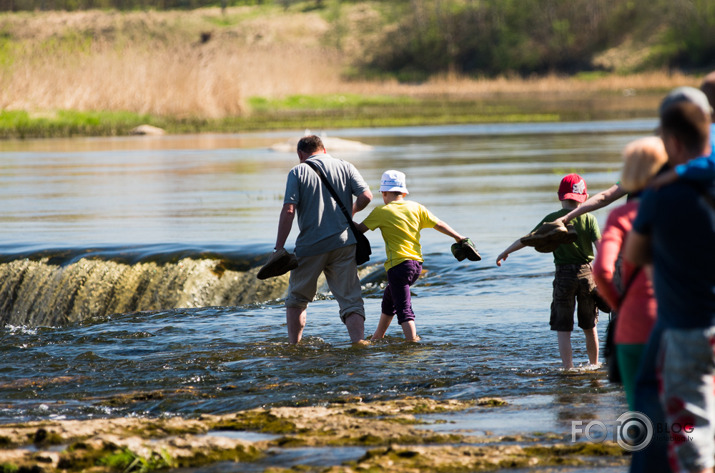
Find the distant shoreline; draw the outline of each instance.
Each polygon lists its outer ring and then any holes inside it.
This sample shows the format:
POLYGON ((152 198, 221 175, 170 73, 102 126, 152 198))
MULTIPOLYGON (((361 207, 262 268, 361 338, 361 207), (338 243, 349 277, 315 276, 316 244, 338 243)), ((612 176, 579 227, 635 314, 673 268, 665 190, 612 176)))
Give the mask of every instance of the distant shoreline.
MULTIPOLYGON (((471 123, 554 121, 653 117, 658 99, 674 86, 699 85, 701 77, 659 70, 628 75, 597 72, 568 76, 474 78, 451 74, 432 77, 420 83, 407 83, 388 78, 364 79, 351 74, 352 61, 364 53, 355 43, 359 31, 354 24, 340 43, 330 39, 332 24, 318 12, 300 12, 265 6, 229 8, 225 16, 218 7, 185 11, 102 11, 9 13, 2 16, 3 47, 0 51, 0 139, 16 139, 82 136, 123 136, 139 125, 150 124, 171 133, 234 132, 313 128, 318 129, 471 123), (200 41, 210 31, 209 41, 200 41)), ((345 22, 359 21, 347 13, 345 22)))
POLYGON ((623 94, 614 92, 587 94, 563 93, 522 94, 508 93, 483 98, 446 96, 440 97, 402 99, 389 96, 351 96, 351 105, 332 105, 340 95, 320 96, 301 96, 308 104, 297 108, 279 100, 272 104, 243 115, 211 119, 198 117, 190 118, 121 112, 61 111, 34 113, 23 111, 0 111, 0 139, 8 140, 92 136, 128 136, 140 125, 149 124, 169 134, 230 133, 313 129, 318 130, 350 128, 495 123, 557 122, 649 118, 655 117, 657 106, 665 90, 648 90, 623 94))

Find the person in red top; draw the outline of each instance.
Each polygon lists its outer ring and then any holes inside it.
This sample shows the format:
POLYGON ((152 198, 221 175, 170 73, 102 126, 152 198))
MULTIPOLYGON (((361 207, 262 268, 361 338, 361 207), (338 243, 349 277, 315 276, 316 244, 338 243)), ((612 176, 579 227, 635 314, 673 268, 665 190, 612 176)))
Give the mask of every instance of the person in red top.
POLYGON ((615 324, 614 343, 616 347, 616 357, 629 408, 634 411, 634 394, 636 377, 643 351, 647 342, 656 318, 656 302, 652 283, 649 276, 649 268, 640 269, 621 257, 622 250, 626 236, 630 231, 638 211, 639 203, 638 194, 667 162, 667 154, 661 138, 649 137, 637 140, 627 145, 624 150, 624 164, 620 186, 630 194, 626 204, 618 207, 609 214, 594 264, 593 273, 600 294, 618 315, 615 324))

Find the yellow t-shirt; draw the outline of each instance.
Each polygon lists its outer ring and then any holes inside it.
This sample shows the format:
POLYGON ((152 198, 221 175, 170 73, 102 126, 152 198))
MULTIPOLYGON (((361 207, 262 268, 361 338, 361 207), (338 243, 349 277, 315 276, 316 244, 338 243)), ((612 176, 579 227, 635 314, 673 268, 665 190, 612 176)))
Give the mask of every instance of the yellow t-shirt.
POLYGON ((432 228, 441 221, 425 207, 415 201, 400 200, 375 208, 363 222, 371 231, 380 228, 385 245, 387 258, 384 266, 387 270, 407 260, 423 261, 420 242, 420 229, 425 228, 432 228))

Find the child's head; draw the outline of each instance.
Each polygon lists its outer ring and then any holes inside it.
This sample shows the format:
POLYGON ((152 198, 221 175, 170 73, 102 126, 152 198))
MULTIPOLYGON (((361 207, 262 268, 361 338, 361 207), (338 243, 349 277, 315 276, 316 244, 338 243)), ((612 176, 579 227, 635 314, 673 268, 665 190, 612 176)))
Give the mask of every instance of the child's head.
POLYGON ((577 205, 579 205, 585 201, 588 197, 586 183, 578 174, 569 174, 562 179, 558 191, 558 196, 560 201, 567 203, 567 201, 572 201, 577 205))
POLYGON ((666 151, 662 140, 658 137, 646 137, 634 141, 630 143, 625 147, 623 152, 624 164, 621 175, 620 186, 630 194, 638 193, 645 188, 648 183, 666 163, 668 159, 666 151))
POLYGON ((404 173, 394 170, 388 170, 383 173, 381 180, 380 191, 383 195, 383 199, 393 200, 399 196, 403 196, 409 194, 406 185, 406 177, 404 173))

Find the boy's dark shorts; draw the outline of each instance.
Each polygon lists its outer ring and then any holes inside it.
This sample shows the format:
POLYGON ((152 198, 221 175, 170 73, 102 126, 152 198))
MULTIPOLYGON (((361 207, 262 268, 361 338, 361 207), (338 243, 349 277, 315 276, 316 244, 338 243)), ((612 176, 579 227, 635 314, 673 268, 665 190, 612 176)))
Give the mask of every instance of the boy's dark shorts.
POLYGON ((551 330, 560 331, 572 331, 574 323, 574 311, 577 306, 578 327, 585 330, 594 328, 598 319, 598 311, 595 300, 592 294, 595 290, 595 285, 590 264, 574 264, 570 265, 556 265, 556 269, 553 284, 553 296, 550 320, 551 330))

